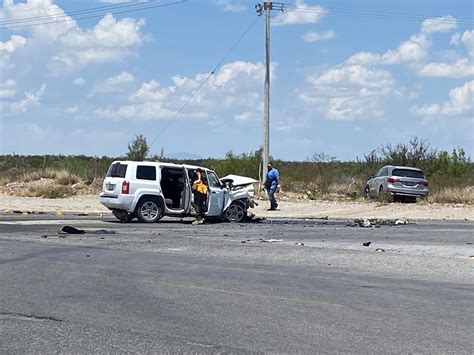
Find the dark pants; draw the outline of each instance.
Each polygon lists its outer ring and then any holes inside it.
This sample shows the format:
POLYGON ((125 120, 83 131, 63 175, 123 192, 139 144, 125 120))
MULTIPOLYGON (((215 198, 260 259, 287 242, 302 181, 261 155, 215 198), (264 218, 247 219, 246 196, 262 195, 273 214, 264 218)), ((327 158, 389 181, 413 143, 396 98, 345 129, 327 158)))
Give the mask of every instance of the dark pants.
POLYGON ((207 194, 203 194, 199 192, 195 191, 197 192, 194 192, 194 203, 196 207, 198 215, 198 217, 203 219, 206 211, 206 208, 207 194))

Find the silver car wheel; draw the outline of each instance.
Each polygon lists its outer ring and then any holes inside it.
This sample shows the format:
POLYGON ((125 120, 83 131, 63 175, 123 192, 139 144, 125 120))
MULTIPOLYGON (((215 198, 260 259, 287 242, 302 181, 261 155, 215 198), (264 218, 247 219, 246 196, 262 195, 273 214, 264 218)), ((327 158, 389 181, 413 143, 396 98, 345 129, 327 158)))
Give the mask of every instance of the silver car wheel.
POLYGON ((225 219, 230 222, 242 222, 245 217, 246 213, 243 206, 241 204, 237 203, 233 203, 226 209, 225 214, 225 219))
POLYGON ((370 197, 370 193, 369 186, 366 186, 364 189, 364 198, 369 199, 370 197))
POLYGON ((161 214, 161 209, 157 202, 151 200, 147 200, 140 205, 137 214, 140 220, 144 222, 150 223, 154 222, 158 220, 161 214))

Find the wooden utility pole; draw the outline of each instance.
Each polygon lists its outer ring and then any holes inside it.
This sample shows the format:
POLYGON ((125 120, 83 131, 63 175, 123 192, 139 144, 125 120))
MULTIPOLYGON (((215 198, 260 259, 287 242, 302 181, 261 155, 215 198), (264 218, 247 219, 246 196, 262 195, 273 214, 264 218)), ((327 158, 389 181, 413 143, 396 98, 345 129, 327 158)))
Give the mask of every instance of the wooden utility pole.
POLYGON ((264 97, 264 109, 263 132, 262 172, 262 181, 264 181, 266 177, 267 168, 270 158, 270 148, 269 150, 270 142, 270 10, 277 10, 284 11, 284 3, 279 3, 271 2, 268 0, 262 4, 258 4, 255 6, 258 16, 261 16, 263 11, 265 11, 266 24, 265 39, 265 66, 264 97))

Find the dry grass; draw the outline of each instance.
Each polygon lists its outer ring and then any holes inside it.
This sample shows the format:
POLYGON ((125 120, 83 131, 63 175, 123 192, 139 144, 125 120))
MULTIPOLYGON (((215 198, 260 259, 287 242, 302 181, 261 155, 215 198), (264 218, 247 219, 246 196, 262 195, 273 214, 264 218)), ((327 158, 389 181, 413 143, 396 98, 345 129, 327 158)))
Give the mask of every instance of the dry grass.
POLYGON ((53 184, 33 186, 30 186, 26 191, 25 195, 31 197, 55 198, 62 198, 71 196, 76 194, 74 190, 70 187, 57 184, 53 183, 53 184))
POLYGON ((474 186, 467 187, 454 187, 439 189, 432 192, 428 197, 428 202, 441 203, 446 203, 467 204, 471 205, 474 204, 474 186))
POLYGON ((44 170, 26 172, 20 177, 20 181, 25 182, 29 182, 36 181, 44 179, 49 179, 57 181, 58 184, 65 186, 72 185, 80 181, 80 178, 64 170, 57 170, 48 169, 44 170))

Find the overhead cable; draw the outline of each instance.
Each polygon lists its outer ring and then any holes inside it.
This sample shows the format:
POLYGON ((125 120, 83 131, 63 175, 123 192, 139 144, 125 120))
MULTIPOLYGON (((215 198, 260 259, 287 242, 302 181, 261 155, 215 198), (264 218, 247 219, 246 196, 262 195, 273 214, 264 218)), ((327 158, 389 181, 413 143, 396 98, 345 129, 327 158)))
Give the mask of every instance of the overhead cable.
POLYGON ((113 15, 129 13, 133 12, 142 11, 147 9, 151 9, 171 6, 180 4, 188 2, 188 0, 182 0, 178 1, 141 7, 139 8, 120 11, 109 11, 101 14, 95 15, 86 16, 78 17, 72 17, 64 19, 41 22, 37 22, 30 24, 23 24, 11 26, 7 25, 7 26, 0 27, 1 30, 5 30, 13 28, 26 27, 43 25, 68 22, 80 20, 103 17, 106 14, 111 14, 113 15))
POLYGON ((211 71, 201 82, 191 95, 183 104, 163 128, 149 146, 150 148, 174 121, 178 116, 186 107, 192 100, 200 90, 217 70, 221 67, 223 63, 229 56, 248 33, 252 29, 255 24, 261 17, 256 17, 245 30, 239 38, 234 43, 230 48, 227 53, 223 56, 211 71))

